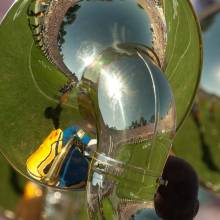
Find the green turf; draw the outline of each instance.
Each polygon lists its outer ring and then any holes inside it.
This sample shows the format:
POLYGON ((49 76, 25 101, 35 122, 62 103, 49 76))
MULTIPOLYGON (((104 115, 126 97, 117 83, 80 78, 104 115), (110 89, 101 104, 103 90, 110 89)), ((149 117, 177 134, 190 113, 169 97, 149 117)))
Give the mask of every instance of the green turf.
MULTIPOLYGON (((20 197, 20 195, 13 189, 11 180, 11 169, 9 165, 0 153, 0 172, 1 176, 0 187, 0 208, 3 208, 11 210, 15 210, 17 202, 19 201, 20 197)), ((23 177, 19 175, 18 174, 19 183, 22 188, 23 186, 25 181, 23 177)))
MULTIPOLYGON (((0 80, 1 87, 0 88, 1 99, 0 106, 1 111, 0 118, 0 123, 2 127, 0 134, 0 145, 3 150, 6 157, 10 158, 11 162, 25 173, 25 161, 32 151, 37 148, 54 127, 52 120, 45 117, 45 109, 49 107, 56 108, 59 101, 59 91, 67 81, 67 78, 51 64, 47 60, 33 42, 32 33, 28 25, 28 21, 26 12, 28 4, 32 1, 26 1, 26 3, 18 0, 1 25, 0 34, 1 41, 0 44, 0 71, 1 75, 0 80)), ((75 90, 71 95, 66 105, 61 106, 63 109, 60 116, 60 127, 65 128, 76 123, 81 119, 78 112, 73 106, 75 102, 76 95, 75 90)))
POLYGON ((214 191, 220 193, 220 165, 219 161, 220 149, 219 137, 220 127, 220 116, 218 113, 220 110, 220 100, 215 97, 211 95, 204 95, 198 95, 199 105, 199 115, 201 123, 201 128, 204 132, 204 143, 202 144, 200 133, 192 116, 192 115, 189 116, 183 126, 178 133, 175 139, 174 146, 174 152, 178 156, 183 158, 190 162, 196 170, 200 178, 201 182, 214 191), (214 112, 210 114, 210 106, 213 101, 215 103, 214 112))
POLYGON ((145 141, 141 143, 135 144, 126 144, 122 146, 118 154, 118 159, 125 163, 124 171, 122 175, 118 177, 119 180, 118 193, 121 198, 123 198, 130 194, 130 198, 132 194, 134 198, 141 200, 152 200, 155 192, 157 188, 156 180, 160 175, 163 168, 169 152, 169 145, 165 136, 159 135, 153 140, 145 141), (142 168, 140 170, 134 168, 136 167, 142 168), (133 168, 129 166, 135 167, 133 168))
MULTIPOLYGON (((17 1, 17 2, 1 25, 0 34, 0 58, 0 83, 1 85, 0 90, 1 98, 0 107, 1 111, 0 118, 0 123, 2 128, 0 134, 0 147, 4 149, 4 152, 17 167, 25 172, 25 162, 29 154, 37 147, 53 128, 52 121, 44 117, 44 112, 47 107, 51 106, 55 108, 58 102, 59 90, 66 81, 64 75, 48 62, 39 50, 33 45, 32 34, 28 26, 28 22, 26 12, 30 0, 25 2, 23 9, 20 4, 25 1, 17 1)), ((164 8, 166 16, 168 31, 168 43, 166 53, 166 65, 164 69, 174 92, 177 108, 178 125, 180 125, 187 112, 197 86, 201 60, 200 45, 200 37, 198 34, 198 27, 190 6, 186 0, 179 0, 177 10, 179 16, 175 17, 173 6, 174 1, 168 0, 164 0, 164 8)), ((80 115, 72 106, 68 105, 63 107, 63 111, 61 115, 61 127, 64 128, 72 124, 81 119, 80 115)), ((73 104, 75 101, 75 96, 73 93, 68 104, 73 104)), ((141 158, 145 155, 140 150, 136 158, 141 158)), ((201 170, 206 168, 201 165, 201 170)), ((176 143, 179 142, 177 137, 176 143)))
MULTIPOLYGON (((174 94, 177 112, 177 124, 178 130, 189 111, 191 106, 197 89, 200 76, 202 59, 201 46, 201 36, 200 36, 198 23, 196 20, 195 15, 192 11, 192 8, 188 1, 180 1, 163 0, 163 6, 165 11, 168 35, 167 36, 168 42, 166 50, 166 54, 164 71, 171 85, 174 94), (178 4, 176 10, 174 5, 175 1, 178 4)), ((186 140, 189 140, 189 134, 184 133, 184 137, 180 141, 182 145, 178 149, 185 151, 186 140)), ((126 150, 122 153, 121 158, 127 160, 126 156, 132 155, 126 146, 126 150)), ((192 122, 186 130, 192 129, 192 140, 196 141, 196 137, 193 137, 194 128, 192 122)), ((140 154, 135 158, 141 158, 137 162, 138 164, 141 159, 144 152, 138 150, 134 153, 140 154)), ((179 137, 174 144, 178 144, 179 137)), ((131 178, 130 172, 126 173, 131 178)), ((201 170, 205 169, 204 164, 201 170)), ((123 194, 122 185, 120 194, 121 192, 123 194)), ((137 188, 142 188, 139 184, 137 188)), ((195 162, 200 163, 199 159, 195 162)), ((188 149, 188 153, 192 152, 188 149)))
POLYGON ((183 121, 190 109, 198 84, 200 76, 202 59, 201 58, 201 38, 199 32, 199 27, 194 14, 192 11, 192 8, 188 0, 164 0, 163 5, 165 12, 167 26, 168 36, 167 34, 168 43, 166 49, 165 66, 164 70, 170 84, 172 88, 175 99, 176 104, 177 118, 177 128, 179 129, 183 121), (177 7, 175 9, 175 3, 177 7))

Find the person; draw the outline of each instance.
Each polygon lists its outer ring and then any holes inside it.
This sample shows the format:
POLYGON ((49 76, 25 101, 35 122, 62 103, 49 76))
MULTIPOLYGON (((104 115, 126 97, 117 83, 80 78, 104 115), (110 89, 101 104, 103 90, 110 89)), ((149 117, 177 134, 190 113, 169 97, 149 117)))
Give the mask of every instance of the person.
POLYGON ((162 178, 166 184, 160 185, 156 193, 154 198, 154 202, 155 210, 158 216, 164 220, 191 220, 195 217, 197 213, 199 208, 198 193, 199 184, 197 175, 191 165, 182 159, 173 156, 169 156, 163 171, 162 178))

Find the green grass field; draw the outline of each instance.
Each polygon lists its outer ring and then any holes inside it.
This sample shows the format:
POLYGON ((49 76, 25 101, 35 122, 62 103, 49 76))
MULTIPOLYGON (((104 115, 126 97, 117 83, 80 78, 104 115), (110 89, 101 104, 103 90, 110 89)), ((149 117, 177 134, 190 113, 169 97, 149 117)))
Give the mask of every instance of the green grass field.
MULTIPOLYGON (((53 128, 53 122, 49 119, 45 118, 44 112, 47 107, 56 107, 58 102, 59 90, 66 81, 64 75, 48 62, 39 50, 33 44, 32 34, 28 25, 26 12, 29 1, 25 4, 20 0, 15 5, 1 25, 0 34, 0 74, 0 90, 1 98, 0 107, 1 111, 0 118, 0 123, 2 128, 0 134, 0 145, 4 152, 19 169, 25 171, 25 162, 29 154, 37 147, 53 128)), ((186 0, 173 1, 169 0, 164 0, 164 9, 167 22, 168 42, 166 53, 166 63, 164 70, 174 92, 176 102, 178 126, 179 127, 187 113, 192 102, 198 82, 201 67, 200 38, 198 34, 198 27, 194 15, 191 11, 191 7, 186 0), (175 9, 175 2, 179 4, 175 9)), ((217 184, 219 177, 216 172, 210 171, 201 160, 201 150, 199 147, 198 133, 190 117, 177 136, 174 146, 175 153, 180 156, 192 162, 200 174, 201 178, 208 182, 213 181, 213 184, 217 184), (189 136, 193 137, 189 140, 189 136), (193 144, 189 143, 193 140, 193 144)), ((66 127, 79 121, 81 117, 75 108, 70 105, 64 106, 60 117, 61 127, 66 127)), ((7 204, 2 201, 0 203, 9 207, 15 203, 9 201, 16 201, 17 196, 12 193, 7 204)), ((211 149, 215 162, 217 162, 217 153, 218 147, 211 149)), ((2 182, 0 186, 8 192, 10 189, 7 182, 2 182)), ((67 105, 75 101, 75 96, 73 93, 67 105)), ((213 136, 207 136, 207 140, 214 141, 213 136)), ((5 192, 0 198, 4 200, 7 196, 5 192)), ((1 168, 1 173, 7 173, 8 171, 1 168)), ((202 104, 205 113, 206 104, 202 104)), ((209 123, 204 119, 205 123, 209 123)))
MULTIPOLYGON (((4 154, 18 170, 26 173, 25 162, 30 153, 38 147, 54 127, 53 121, 45 117, 45 109, 49 107, 56 108, 59 101, 59 91, 67 81, 66 77, 51 64, 47 60, 33 42, 32 33, 28 25, 28 18, 26 13, 28 4, 32 1, 24 1, 18 0, 1 25, 0 32, 0 74, 0 92, 1 96, 0 107, 1 111, 0 118, 0 123, 2 128, 0 132, 0 146, 4 154)), ((0 156, 0 171, 2 178, 0 185, 0 207, 7 208, 13 210, 20 197, 14 192, 10 182, 10 170, 8 162, 0 156)), ((62 106, 62 111, 60 117, 60 127, 65 128, 80 121, 81 117, 77 109, 73 107, 76 101, 76 93, 74 90, 70 95, 66 104, 62 106)), ((80 215, 85 219, 86 213, 83 209, 80 215)), ((23 177, 19 177, 23 183, 23 177)))
MULTIPOLYGON (((67 81, 66 77, 51 64, 47 60, 33 42, 32 33, 28 25, 28 21, 26 12, 28 4, 32 1, 26 1, 26 5, 22 0, 17 2, 1 25, 0 34, 1 41, 0 46, 0 71, 1 75, 0 80, 1 87, 0 88, 1 99, 0 106, 1 111, 0 118, 0 123, 2 127, 0 134, 0 145, 3 150, 4 155, 10 158, 11 162, 25 173, 25 161, 32 151, 37 148, 54 127, 53 121, 45 117, 45 110, 49 107, 55 109, 59 101, 59 91, 67 81)), ((68 127, 81 119, 79 113, 73 105, 75 102, 75 93, 70 95, 68 102, 62 106, 62 111, 60 115, 60 127, 64 128, 68 127)))
POLYGON ((196 123, 193 119, 192 114, 187 118, 183 126, 178 133, 175 139, 174 146, 174 151, 176 155, 185 159, 193 165, 197 172, 200 178, 201 182, 214 191, 220 193, 220 165, 219 161, 220 149, 220 141, 219 137, 220 127, 220 116, 218 113, 220 110, 220 100, 212 95, 203 95, 199 92, 198 98, 198 102, 199 116, 201 124, 201 128, 204 135, 201 137, 201 132, 196 125, 196 123), (210 109, 213 102, 214 104, 214 109, 210 113, 210 109))
POLYGON ((194 13, 192 13, 192 8, 188 0, 164 0, 163 3, 167 25, 168 36, 167 34, 168 43, 166 50, 166 54, 164 71, 170 84, 174 94, 176 104, 177 118, 177 128, 179 129, 183 121, 187 115, 191 107, 192 103, 199 81, 200 77, 201 65, 202 61, 201 46, 201 37, 198 33, 199 28, 198 23, 194 22, 196 18, 194 13))
MULTIPOLYGON (((16 193, 12 185, 11 178, 11 168, 7 161, 4 159, 2 155, 0 155, 0 172, 2 177, 0 183, 0 208, 3 208, 11 210, 15 210, 17 202, 18 202, 20 198, 20 194, 16 193)), ((19 184, 21 187, 21 189, 24 185, 25 179, 20 175, 18 175, 19 184)))

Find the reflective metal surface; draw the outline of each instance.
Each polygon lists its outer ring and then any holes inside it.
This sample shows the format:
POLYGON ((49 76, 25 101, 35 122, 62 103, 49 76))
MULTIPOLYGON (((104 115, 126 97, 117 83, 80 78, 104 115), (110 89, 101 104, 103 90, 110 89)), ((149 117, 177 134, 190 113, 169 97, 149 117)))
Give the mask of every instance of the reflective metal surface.
POLYGON ((126 42, 142 44, 151 48, 153 47, 161 61, 163 63, 166 39, 165 24, 165 19, 156 7, 152 3, 133 1, 129 0, 123 1, 79 1, 67 0, 62 2, 54 1, 47 2, 43 1, 37 1, 30 4, 28 12, 29 18, 29 23, 37 42, 50 61, 56 65, 61 70, 71 77, 77 82, 81 79, 82 73, 85 67, 92 62, 97 55, 106 48, 111 46, 116 47, 118 43, 126 42), (38 8, 37 13, 32 10, 33 7, 38 8), (156 27, 160 24, 161 28, 156 27), (126 13, 129 9, 130 13, 126 13), (57 16, 53 17, 55 13, 57 16))
POLYGON ((201 80, 200 88, 193 106, 191 114, 184 124, 181 130, 177 135, 173 144, 173 150, 176 155, 183 158, 189 162, 190 162, 197 172, 202 184, 214 192, 220 193, 220 184, 219 186, 220 179, 219 170, 220 172, 219 155, 220 151, 219 144, 219 133, 220 129, 219 124, 219 116, 220 104, 219 100, 220 92, 219 88, 220 82, 220 68, 219 64, 220 52, 218 45, 220 44, 220 12, 219 14, 220 6, 220 2, 217 1, 213 4, 207 5, 208 1, 204 2, 206 6, 200 15, 201 26, 203 33, 204 57, 204 62, 201 80), (185 146, 189 146, 193 150, 188 152, 188 147, 185 146))
POLYGON ((90 119, 95 115, 99 143, 96 151, 92 159, 87 190, 87 194, 90 218, 95 220, 98 215, 101 220, 109 215, 114 216, 118 219, 130 219, 124 210, 131 208, 136 204, 134 211, 138 208, 144 207, 143 201, 148 202, 152 200, 158 185, 157 181, 160 176, 170 150, 175 131, 175 120, 176 120, 174 100, 168 83, 160 69, 152 62, 144 51, 139 50, 136 43, 136 49, 133 45, 126 44, 122 45, 118 45, 118 49, 109 48, 102 53, 84 72, 79 89, 88 94, 87 98, 92 104, 91 110, 87 112, 87 116, 91 115, 90 119), (99 211, 107 202, 109 208, 103 211, 99 211))
POLYGON ((181 2, 167 0, 163 1, 140 1, 126 0, 104 1, 85 0, 81 1, 67 0, 60 1, 52 0, 18 0, 8 12, 1 25, 0 34, 1 39, 0 50, 1 61, 0 70, 0 92, 1 96, 0 109, 0 123, 2 127, 0 134, 0 145, 1 151, 14 167, 23 174, 31 179, 47 185, 62 189, 83 189, 87 183, 88 169, 92 156, 96 152, 92 163, 93 167, 98 157, 105 157, 128 163, 143 170, 153 170, 154 178, 146 176, 146 181, 153 186, 151 191, 155 190, 155 180, 160 174, 171 144, 173 132, 175 127, 175 114, 172 93, 167 81, 164 76, 168 79, 175 97, 177 114, 177 126, 179 127, 187 113, 192 101, 199 77, 201 62, 201 53, 199 29, 191 6, 187 1, 181 2), (144 157, 138 161, 139 154, 144 157))

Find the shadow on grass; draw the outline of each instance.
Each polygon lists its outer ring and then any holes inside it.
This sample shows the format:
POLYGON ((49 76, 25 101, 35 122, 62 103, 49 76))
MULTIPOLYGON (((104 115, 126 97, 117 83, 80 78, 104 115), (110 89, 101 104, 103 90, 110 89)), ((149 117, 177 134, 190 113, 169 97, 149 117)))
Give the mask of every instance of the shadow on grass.
POLYGON ((58 129, 60 125, 60 117, 62 110, 61 104, 59 102, 55 108, 51 107, 51 106, 46 108, 44 112, 44 114, 47 119, 51 119, 53 123, 55 129, 58 129))

